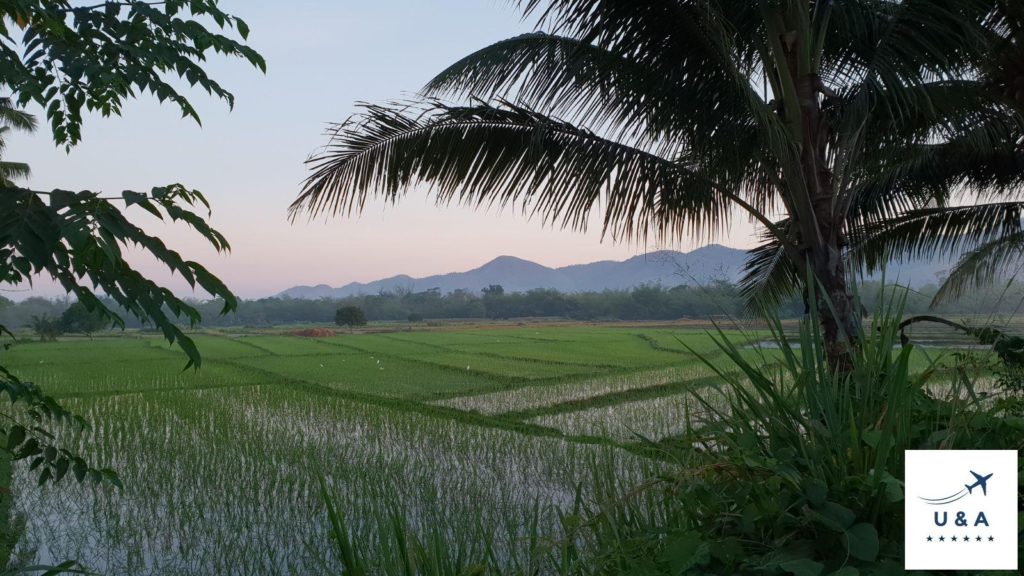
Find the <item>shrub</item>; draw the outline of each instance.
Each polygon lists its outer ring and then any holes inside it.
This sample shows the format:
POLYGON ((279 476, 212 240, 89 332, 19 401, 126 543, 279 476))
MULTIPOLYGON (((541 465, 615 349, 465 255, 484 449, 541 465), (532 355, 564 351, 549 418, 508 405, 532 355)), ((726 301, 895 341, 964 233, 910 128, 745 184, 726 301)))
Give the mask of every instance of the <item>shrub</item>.
POLYGON ((356 306, 347 306, 337 309, 335 316, 335 323, 340 326, 347 326, 351 327, 358 326, 363 326, 367 324, 367 320, 364 311, 360 308, 356 306))
POLYGON ((645 565, 651 573, 843 575, 902 573, 904 449, 991 449, 1019 447, 1024 439, 1024 423, 1006 403, 976 394, 964 369, 950 383, 936 383, 934 364, 915 374, 909 369, 913 345, 900 345, 901 302, 893 302, 874 318, 852 357, 852 371, 830 371, 814 317, 803 323, 795 339, 785 334, 778 319, 769 319, 774 348, 755 361, 720 332, 716 340, 733 367, 708 362, 725 384, 703 390, 696 399, 693 412, 705 415, 668 455, 685 465, 680 471, 658 481, 655 506, 619 502, 603 507, 591 529, 600 571, 614 572, 632 565, 645 565))

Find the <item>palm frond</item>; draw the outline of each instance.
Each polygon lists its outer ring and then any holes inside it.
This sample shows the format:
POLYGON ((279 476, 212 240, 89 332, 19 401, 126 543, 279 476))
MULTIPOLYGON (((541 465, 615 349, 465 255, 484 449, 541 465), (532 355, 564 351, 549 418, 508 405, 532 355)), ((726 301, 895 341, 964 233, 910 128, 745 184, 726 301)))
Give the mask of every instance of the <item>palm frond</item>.
POLYGON ((504 99, 599 130, 604 127, 617 138, 642 137, 648 141, 655 141, 671 133, 680 133, 690 128, 696 108, 687 105, 688 88, 680 80, 686 76, 683 70, 659 70, 650 64, 579 39, 536 32, 504 40, 470 54, 447 68, 429 82, 422 92, 429 97, 475 97, 487 100, 499 95, 504 99))
MULTIPOLYGON (((648 68, 653 74, 664 78, 664 85, 677 91, 676 97, 667 102, 680 102, 680 107, 662 113, 656 126, 678 126, 678 119, 685 119, 685 124, 671 135, 684 142, 689 154, 718 177, 734 182, 754 176, 745 170, 755 165, 743 144, 756 145, 791 164, 796 147, 784 123, 768 100, 772 97, 757 80, 765 75, 759 53, 766 31, 763 19, 749 0, 654 0, 643 2, 628 0, 521 0, 517 2, 527 15, 538 15, 539 26, 559 35, 588 43, 648 68)), ((658 106, 658 94, 646 94, 646 98, 658 106)))
POLYGON ((13 103, 9 97, 0 97, 0 126, 8 126, 17 130, 30 133, 35 131, 37 127, 37 122, 35 116, 17 108, 13 103))
MULTIPOLYGON (((988 135, 991 142, 1003 142, 1006 137, 1004 131, 1007 126, 1024 125, 1020 115, 1011 113, 1007 108, 1004 99, 981 80, 969 78, 937 80, 903 87, 895 94, 885 90, 875 93, 878 103, 867 118, 858 118, 854 121, 865 123, 864 131, 867 135, 866 146, 873 147, 877 145, 949 141, 970 135, 976 138, 988 135), (889 106, 890 100, 898 100, 900 105, 889 106)), ((845 107, 855 100, 844 100, 837 104, 835 112, 841 118, 847 111, 845 107)))
MULTIPOLYGON (((747 252, 747 260, 744 266, 744 274, 740 281, 740 292, 753 310, 776 308, 783 302, 799 293, 802 277, 780 241, 772 238, 747 252)), ((788 224, 781 221, 780 226, 788 228, 788 224)))
POLYGON ((983 287, 1002 277, 1019 272, 1021 263, 1024 262, 1024 232, 1016 232, 996 238, 971 251, 963 256, 950 271, 947 277, 933 298, 932 305, 937 305, 960 296, 972 287, 983 287))
POLYGON ((392 202, 420 183, 440 202, 503 207, 517 204, 546 222, 584 230, 595 207, 604 204, 604 232, 616 237, 669 238, 684 234, 714 234, 726 221, 729 212, 714 182, 682 165, 646 151, 599 137, 592 132, 510 103, 454 107, 434 102, 417 107, 365 105, 363 113, 334 128, 328 146, 309 160, 312 172, 290 210, 293 217, 302 212, 338 214, 361 210, 369 196, 380 196, 392 202))
POLYGON ((993 40, 993 32, 986 22, 994 8, 992 0, 904 0, 897 2, 885 1, 837 0, 832 3, 831 25, 825 51, 822 75, 834 88, 851 87, 848 97, 865 97, 870 108, 879 103, 890 108, 890 113, 896 115, 908 103, 901 98, 906 89, 937 79, 962 77, 964 71, 985 58, 993 40), (889 95, 878 102, 871 100, 883 94, 889 95))
MULTIPOLYGON (((823 82, 839 94, 834 124, 839 158, 846 164, 857 164, 861 154, 871 154, 880 149, 880 143, 899 141, 910 144, 921 144, 940 133, 948 133, 978 120, 970 113, 983 111, 969 105, 967 100, 987 93, 991 101, 991 91, 976 90, 964 81, 976 76, 973 72, 986 58, 996 36, 986 22, 992 10, 992 0, 904 0, 900 2, 846 0, 833 2, 833 15, 821 71, 823 82)), ((998 106, 988 101, 985 107, 998 115, 998 106)), ((850 170, 841 164, 836 171, 843 173, 850 170)))
POLYGON ((865 240, 851 250, 852 256, 865 264, 869 272, 877 271, 888 262, 902 258, 928 258, 938 255, 954 256, 1004 238, 1008 238, 1024 232, 1021 218, 1024 213, 1024 202, 1004 202, 963 206, 931 208, 910 211, 896 218, 883 221, 865 231, 865 240))
POLYGON ((17 162, 9 162, 0 160, 0 182, 5 186, 12 186, 15 180, 28 179, 31 175, 31 169, 28 164, 17 162))

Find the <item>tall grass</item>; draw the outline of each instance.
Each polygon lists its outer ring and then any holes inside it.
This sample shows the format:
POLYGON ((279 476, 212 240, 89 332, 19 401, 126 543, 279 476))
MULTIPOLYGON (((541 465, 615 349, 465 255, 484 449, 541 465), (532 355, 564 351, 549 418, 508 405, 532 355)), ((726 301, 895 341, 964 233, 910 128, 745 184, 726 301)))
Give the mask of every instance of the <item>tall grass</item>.
POLYGON ((665 507, 671 514, 665 533, 685 533, 685 546, 651 535, 645 558, 667 558, 656 565, 658 570, 674 571, 682 563, 694 570, 713 573, 844 574, 896 570, 902 567, 904 450, 911 449, 952 448, 1019 448, 1022 438, 1020 422, 1008 417, 1004 409, 976 394, 966 372, 949 386, 933 387, 934 362, 919 371, 912 370, 913 346, 900 340, 903 299, 894 296, 881 307, 854 339, 848 370, 834 370, 827 362, 817 317, 809 317, 794 336, 787 335, 778 319, 768 318, 775 356, 758 362, 722 332, 715 337, 731 367, 718 360, 707 364, 720 375, 722 386, 697 390, 697 400, 706 417, 689 431, 679 452, 682 465, 676 479, 664 484, 665 507), (690 551, 672 558, 671 549, 690 551))

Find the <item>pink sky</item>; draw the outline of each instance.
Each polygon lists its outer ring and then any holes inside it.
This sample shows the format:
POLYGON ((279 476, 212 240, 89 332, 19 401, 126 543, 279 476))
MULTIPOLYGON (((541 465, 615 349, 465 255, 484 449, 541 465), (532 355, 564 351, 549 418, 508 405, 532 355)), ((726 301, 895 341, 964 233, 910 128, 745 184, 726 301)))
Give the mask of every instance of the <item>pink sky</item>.
MULTIPOLYGON (((213 223, 234 245, 230 256, 213 255, 188 229, 155 226, 172 246, 207 266, 243 298, 269 296, 296 284, 339 284, 367 281, 402 273, 418 276, 470 269, 505 253, 552 266, 628 257, 657 248, 693 249, 697 244, 685 238, 673 246, 602 243, 598 224, 585 234, 546 228, 516 212, 475 212, 459 207, 438 208, 426 196, 413 194, 397 206, 369 205, 362 217, 288 223, 285 212, 305 175, 303 161, 322 141, 324 123, 345 119, 357 100, 378 101, 409 96, 446 65, 481 46, 530 29, 506 3, 445 0, 427 3, 405 0, 323 2, 308 0, 285 3, 235 0, 224 5, 250 22, 252 44, 269 61, 266 77, 235 62, 213 61, 210 72, 237 95, 235 111, 198 93, 192 95, 205 123, 202 127, 180 119, 175 110, 147 98, 126 105, 124 118, 89 118, 84 128, 85 141, 68 155, 54 147, 47 132, 10 138, 6 158, 31 164, 36 175, 27 184, 36 189, 91 189, 112 193, 178 182, 205 192, 214 207, 213 223)), ((719 243, 737 247, 751 246, 750 225, 743 222, 719 243)), ((32 293, 57 296, 61 292, 42 280, 32 293)), ((146 272, 162 277, 149 263, 139 262, 146 272)), ((29 292, 4 292, 9 297, 24 298, 29 292)))

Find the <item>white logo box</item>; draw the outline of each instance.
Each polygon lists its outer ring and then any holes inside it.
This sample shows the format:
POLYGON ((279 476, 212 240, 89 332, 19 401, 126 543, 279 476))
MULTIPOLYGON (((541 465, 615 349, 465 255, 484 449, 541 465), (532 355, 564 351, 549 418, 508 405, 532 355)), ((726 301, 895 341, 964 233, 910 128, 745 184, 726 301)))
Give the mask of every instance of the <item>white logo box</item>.
POLYGON ((1013 450, 907 450, 906 456, 905 499, 905 570, 1018 570, 1018 452, 1013 450))

